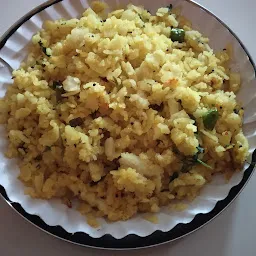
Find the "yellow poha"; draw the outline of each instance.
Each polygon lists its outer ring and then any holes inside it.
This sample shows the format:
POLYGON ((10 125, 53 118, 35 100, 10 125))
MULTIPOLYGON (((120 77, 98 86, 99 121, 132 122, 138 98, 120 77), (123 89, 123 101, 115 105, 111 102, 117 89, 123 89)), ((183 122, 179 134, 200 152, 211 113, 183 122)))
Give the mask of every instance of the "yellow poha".
POLYGON ((0 113, 1 123, 5 124, 8 132, 9 144, 6 156, 10 158, 20 158, 20 180, 27 186, 26 193, 30 196, 43 199, 59 198, 71 208, 73 197, 80 200, 79 211, 88 217, 93 226, 98 226, 91 216, 105 217, 112 221, 127 220, 139 212, 158 212, 161 206, 172 205, 173 200, 194 199, 206 183, 211 181, 214 174, 220 172, 228 177, 241 168, 248 155, 248 143, 242 131, 243 109, 237 101, 235 93, 240 89, 240 74, 230 73, 228 66, 230 57, 229 48, 215 54, 208 44, 209 40, 191 28, 189 22, 175 14, 168 8, 160 8, 154 16, 142 7, 128 5, 126 9, 116 10, 106 15, 101 3, 96 2, 84 12, 80 19, 45 21, 42 30, 33 36, 31 49, 27 59, 13 74, 14 84, 8 88, 5 96, 0 102, 0 113))

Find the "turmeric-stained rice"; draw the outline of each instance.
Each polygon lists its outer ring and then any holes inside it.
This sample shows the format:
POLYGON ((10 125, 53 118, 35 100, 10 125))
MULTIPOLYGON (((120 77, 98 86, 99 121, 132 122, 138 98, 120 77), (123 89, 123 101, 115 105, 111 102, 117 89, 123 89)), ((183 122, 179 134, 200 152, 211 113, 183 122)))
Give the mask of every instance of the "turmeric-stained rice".
POLYGON ((0 117, 8 132, 9 144, 6 156, 10 158, 20 158, 20 180, 27 186, 26 193, 35 198, 49 199, 58 197, 71 208, 73 197, 80 200, 79 211, 87 216, 94 227, 98 225, 95 217, 105 217, 112 221, 127 220, 139 212, 157 213, 163 205, 171 205, 173 200, 194 199, 206 183, 211 181, 213 174, 220 172, 230 177, 230 173, 240 170, 248 155, 248 142, 242 131, 243 109, 237 101, 235 93, 239 90, 241 82, 239 74, 230 73, 228 66, 230 56, 225 50, 215 55, 208 44, 209 40, 196 31, 189 27, 189 23, 172 12, 171 8, 160 8, 154 16, 142 7, 130 5, 125 9, 116 10, 105 17, 103 5, 97 2, 84 12, 80 19, 45 21, 42 30, 33 36, 31 50, 26 60, 13 74, 14 84, 9 87, 5 96, 0 102, 0 117))

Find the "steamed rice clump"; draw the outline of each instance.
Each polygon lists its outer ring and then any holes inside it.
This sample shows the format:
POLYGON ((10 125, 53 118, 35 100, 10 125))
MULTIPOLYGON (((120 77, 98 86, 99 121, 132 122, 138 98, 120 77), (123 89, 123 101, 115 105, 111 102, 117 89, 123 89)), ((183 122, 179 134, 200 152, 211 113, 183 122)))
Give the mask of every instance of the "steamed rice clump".
POLYGON ((210 182, 215 173, 222 173, 229 177, 236 171, 240 170, 248 155, 248 143, 242 131, 243 109, 236 100, 236 93, 240 86, 240 76, 229 71, 228 64, 231 50, 227 49, 215 54, 208 44, 208 39, 192 29, 187 21, 167 8, 160 8, 154 16, 141 7, 130 5, 126 8, 106 14, 103 5, 96 2, 82 14, 81 19, 46 21, 42 30, 33 36, 31 49, 28 58, 13 74, 14 84, 9 87, 5 96, 0 102, 1 122, 6 125, 10 145, 5 155, 10 158, 20 158, 20 180, 27 186, 26 193, 30 196, 43 199, 60 198, 71 208, 74 197, 80 200, 79 211, 83 214, 96 217, 105 217, 112 221, 126 220, 132 217, 138 212, 158 212, 161 206, 171 205, 174 199, 194 199, 206 183, 210 182), (184 29, 185 35, 184 40, 175 40, 171 35, 175 28, 184 29))

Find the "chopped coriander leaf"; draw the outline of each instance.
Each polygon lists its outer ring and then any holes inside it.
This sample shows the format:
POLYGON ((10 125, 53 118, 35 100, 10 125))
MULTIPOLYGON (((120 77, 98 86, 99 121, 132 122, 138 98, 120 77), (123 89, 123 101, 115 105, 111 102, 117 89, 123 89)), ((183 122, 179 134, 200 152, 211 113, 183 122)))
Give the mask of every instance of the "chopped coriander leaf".
POLYGON ((214 169, 213 168, 201 160, 199 159, 199 155, 203 153, 204 153, 204 148, 203 148, 200 146, 198 146, 197 149, 198 150, 196 154, 191 157, 187 157, 182 160, 182 162, 183 164, 181 169, 180 172, 185 173, 189 172, 196 164, 200 164, 210 169, 214 169))
POLYGON ((209 130, 213 130, 216 124, 219 117, 219 114, 217 109, 216 108, 214 109, 210 109, 203 117, 203 121, 205 128, 209 130))
POLYGON ((178 41, 179 43, 183 43, 185 40, 185 33, 184 29, 174 28, 172 29, 171 30, 171 36, 170 36, 172 41, 178 41))
POLYGON ((197 147, 198 152, 193 156, 193 160, 197 163, 198 163, 208 168, 209 169, 213 169, 213 168, 201 160, 199 159, 199 155, 202 153, 204 153, 204 148, 203 148, 200 146, 197 147))
POLYGON ((43 45, 42 41, 39 41, 38 43, 41 49, 46 56, 50 57, 52 54, 52 52, 50 48, 43 47, 45 46, 43 45))
POLYGON ((198 153, 204 153, 204 148, 203 148, 200 146, 197 147, 198 153))
POLYGON ((197 162, 206 167, 207 167, 207 168, 212 170, 213 168, 201 160, 199 159, 197 159, 197 162))

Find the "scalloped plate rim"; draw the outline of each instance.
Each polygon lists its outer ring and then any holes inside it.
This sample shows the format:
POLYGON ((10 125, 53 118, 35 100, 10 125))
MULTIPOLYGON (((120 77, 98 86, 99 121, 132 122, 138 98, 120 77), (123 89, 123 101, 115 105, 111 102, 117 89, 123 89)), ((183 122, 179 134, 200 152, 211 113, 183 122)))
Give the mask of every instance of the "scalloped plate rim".
MULTIPOLYGON (((0 50, 2 49, 5 44, 8 40, 11 35, 21 26, 22 26, 25 21, 24 20, 24 19, 28 19, 47 8, 59 2, 64 1, 62 0, 57 0, 55 1, 49 1, 40 5, 32 10, 32 11, 28 13, 24 16, 17 22, 1 37, 0 44, 0 50), (11 31, 14 30, 13 32, 11 31)), ((255 71, 255 65, 249 53, 244 45, 232 30, 223 22, 215 15, 209 11, 204 7, 202 5, 198 4, 193 1, 190 1, 192 3, 206 11, 206 12, 212 16, 226 28, 228 29, 230 33, 234 36, 241 46, 245 52, 248 57, 250 62, 254 69, 254 73, 255 71)), ((190 221, 192 222, 195 217, 190 221)), ((184 0, 186 1, 190 2, 188 0, 184 0)))

